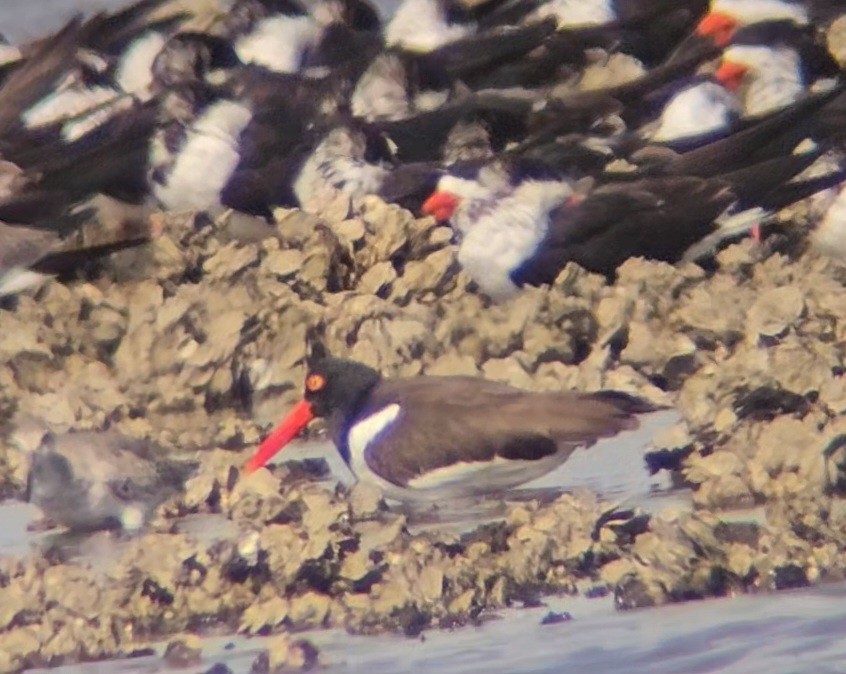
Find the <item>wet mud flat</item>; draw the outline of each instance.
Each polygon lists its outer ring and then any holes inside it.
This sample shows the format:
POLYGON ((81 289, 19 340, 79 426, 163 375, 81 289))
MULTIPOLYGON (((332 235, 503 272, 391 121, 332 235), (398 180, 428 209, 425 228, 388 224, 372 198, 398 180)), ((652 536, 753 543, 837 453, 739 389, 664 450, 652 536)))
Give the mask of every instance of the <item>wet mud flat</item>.
MULTIPOLYGON (((0 672, 118 657, 158 643, 194 639, 193 634, 277 635, 267 669, 339 663, 331 647, 320 648, 320 629, 429 638, 431 628, 460 628, 482 635, 500 611, 573 597, 601 597, 609 611, 818 585, 843 579, 846 564, 841 439, 846 407, 843 354, 846 311, 843 268, 808 251, 775 252, 746 240, 719 253, 714 269, 630 260, 614 283, 570 265, 551 287, 528 288, 516 299, 496 306, 474 291, 457 265, 451 231, 372 197, 354 202, 339 197, 317 215, 281 210, 274 226, 242 217, 167 216, 163 234, 143 250, 126 252, 87 279, 57 283, 2 305, 0 341, 0 492, 9 499, 23 495, 29 458, 21 427, 34 419, 56 432, 113 428, 202 462, 183 495, 162 506, 149 532, 112 541, 113 558, 98 561, 40 546, 25 553, 5 546, 0 561, 0 672), (387 375, 476 374, 534 390, 621 389, 677 411, 677 419, 652 430, 649 452, 634 446, 631 472, 645 481, 605 495, 587 480, 559 496, 510 503, 497 517, 469 529, 420 526, 364 486, 340 485, 320 461, 298 461, 242 479, 239 468, 266 430, 300 396, 308 326, 322 324, 329 352, 367 362, 387 375), (647 466, 686 495, 686 501, 649 507, 647 466), (194 518, 209 516, 220 522, 219 536, 190 528, 194 518)), ((568 621, 542 629, 570 629, 568 621)))

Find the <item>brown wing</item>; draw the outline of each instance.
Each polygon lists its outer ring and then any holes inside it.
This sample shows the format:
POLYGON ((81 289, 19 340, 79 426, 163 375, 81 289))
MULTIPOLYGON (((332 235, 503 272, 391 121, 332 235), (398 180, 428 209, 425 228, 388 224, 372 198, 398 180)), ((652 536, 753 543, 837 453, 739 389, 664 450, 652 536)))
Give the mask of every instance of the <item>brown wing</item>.
POLYGON ((366 462, 377 474, 390 475, 399 484, 404 484, 415 477, 435 469, 459 462, 489 461, 498 456, 507 459, 538 460, 559 452, 563 462, 576 447, 591 445, 599 439, 638 426, 634 413, 650 409, 648 405, 623 394, 533 393, 498 383, 471 377, 418 377, 413 379, 383 380, 361 414, 365 417, 390 404, 399 404, 401 409, 398 419, 366 453, 366 462))

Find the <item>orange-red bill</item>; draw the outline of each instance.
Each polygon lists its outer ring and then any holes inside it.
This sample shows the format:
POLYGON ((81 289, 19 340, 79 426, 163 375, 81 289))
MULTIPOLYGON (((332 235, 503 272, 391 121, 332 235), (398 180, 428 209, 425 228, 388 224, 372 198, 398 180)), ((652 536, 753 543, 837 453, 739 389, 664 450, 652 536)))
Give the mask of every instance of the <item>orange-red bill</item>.
POLYGON ((697 26, 695 32, 697 35, 711 39, 717 46, 722 48, 727 46, 731 42, 738 27, 738 20, 729 14, 721 12, 710 12, 704 16, 697 26))
POLYGON ((449 192, 443 191, 435 191, 423 204, 421 210, 423 215, 431 215, 439 222, 446 222, 451 218, 459 203, 459 198, 455 195, 449 192))
POLYGON ((734 92, 739 90, 748 71, 748 67, 742 64, 732 62, 728 61, 724 61, 717 70, 715 77, 728 90, 734 92))
POLYGON ((267 438, 263 441, 254 455, 248 460, 243 469, 245 474, 250 474, 263 467, 307 426, 310 421, 314 419, 314 414, 310 403, 304 400, 300 402, 291 410, 287 416, 267 438))

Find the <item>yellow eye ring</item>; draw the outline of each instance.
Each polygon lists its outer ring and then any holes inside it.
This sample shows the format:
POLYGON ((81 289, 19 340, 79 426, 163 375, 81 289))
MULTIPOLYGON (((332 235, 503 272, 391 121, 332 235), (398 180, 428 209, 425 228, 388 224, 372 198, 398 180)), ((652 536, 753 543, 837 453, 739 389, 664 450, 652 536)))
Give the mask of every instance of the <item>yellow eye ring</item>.
POLYGON ((315 392, 319 391, 324 388, 326 382, 325 378, 321 375, 317 374, 311 374, 306 378, 305 383, 305 387, 308 392, 315 392))

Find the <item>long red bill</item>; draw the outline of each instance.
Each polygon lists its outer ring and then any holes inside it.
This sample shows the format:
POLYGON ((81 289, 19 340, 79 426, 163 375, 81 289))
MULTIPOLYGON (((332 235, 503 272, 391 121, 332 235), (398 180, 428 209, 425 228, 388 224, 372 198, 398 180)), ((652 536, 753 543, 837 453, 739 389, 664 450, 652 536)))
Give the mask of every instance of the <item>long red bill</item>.
POLYGON ((297 404, 271 434, 263 441, 254 455, 248 460, 243 469, 244 474, 251 474, 264 466, 306 427, 310 421, 314 419, 314 414, 310 403, 304 400, 297 404))

